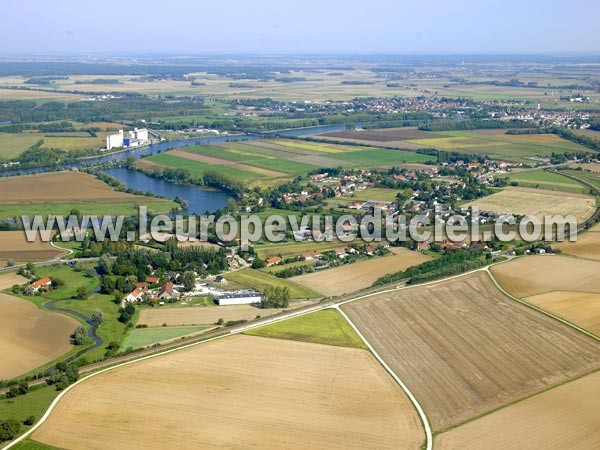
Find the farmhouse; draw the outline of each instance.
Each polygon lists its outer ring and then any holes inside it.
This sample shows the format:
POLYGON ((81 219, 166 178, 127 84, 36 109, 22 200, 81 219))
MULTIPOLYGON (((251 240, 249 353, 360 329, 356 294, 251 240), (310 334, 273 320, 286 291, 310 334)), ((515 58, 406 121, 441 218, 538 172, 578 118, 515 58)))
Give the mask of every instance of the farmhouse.
POLYGON ((258 292, 251 291, 249 292, 241 292, 221 294, 215 297, 219 306, 231 305, 254 304, 262 304, 262 295, 258 292))
POLYGON ((29 287, 31 292, 38 292, 41 290, 43 291, 48 290, 52 283, 51 279, 47 277, 45 277, 31 283, 29 287))
POLYGON ((169 299, 178 298, 180 294, 174 288, 174 284, 171 282, 166 282, 160 289, 157 295, 157 298, 161 300, 169 299))
POLYGON ((273 256, 275 257, 268 258, 265 262, 267 267, 269 267, 280 263, 283 261, 281 257, 277 256, 273 256))
POLYGON ((137 287, 124 299, 128 302, 136 302, 141 300, 143 295, 146 291, 146 289, 144 288, 137 287))

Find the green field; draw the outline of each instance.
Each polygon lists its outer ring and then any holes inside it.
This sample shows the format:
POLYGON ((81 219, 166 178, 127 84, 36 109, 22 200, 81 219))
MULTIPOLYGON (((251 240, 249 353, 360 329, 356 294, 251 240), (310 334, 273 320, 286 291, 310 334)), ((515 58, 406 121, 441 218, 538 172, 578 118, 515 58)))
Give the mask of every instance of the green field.
POLYGON ((365 345, 349 324, 339 312, 333 309, 327 309, 293 318, 250 330, 245 332, 245 334, 271 338, 291 340, 314 343, 337 346, 366 349, 365 345))
MULTIPOLYGON (((575 170, 565 170, 564 173, 578 178, 591 184, 600 190, 600 173, 595 173, 583 171, 575 170)), ((575 180, 570 180, 573 181, 575 180)))
POLYGON ((443 150, 477 154, 495 159, 520 162, 533 165, 532 157, 550 157, 553 153, 576 152, 592 152, 580 145, 551 134, 511 135, 505 134, 505 130, 472 130, 470 131, 457 131, 435 132, 447 136, 442 138, 420 139, 405 141, 411 144, 443 150))
MULTIPOLYGON (((59 278, 65 282, 65 285, 40 296, 23 297, 26 299, 32 301, 42 308, 45 303, 50 300, 55 300, 54 306, 78 312, 88 317, 97 309, 104 313, 104 321, 97 329, 98 336, 104 341, 104 345, 88 352, 83 356, 90 361, 99 359, 106 353, 106 346, 113 342, 120 343, 125 335, 126 325, 118 321, 119 313, 119 305, 115 303, 113 295, 105 295, 97 293, 91 293, 87 299, 83 300, 75 299, 77 288, 83 286, 90 292, 98 286, 98 279, 94 277, 88 277, 85 270, 79 271, 64 265, 58 266, 37 267, 35 271, 37 276, 59 278)), ((85 268, 93 267, 93 264, 85 264, 85 268)))
POLYGON ((529 187, 573 193, 588 193, 589 189, 574 180, 556 173, 540 170, 533 171, 530 171, 514 173, 508 176, 509 180, 518 182, 520 186, 529 187))
MULTIPOLYGON (((84 286, 89 293, 98 286, 99 282, 96 277, 88 277, 85 270, 78 272, 66 265, 52 265, 54 266, 37 267, 35 270, 36 275, 41 278, 45 277, 49 277, 53 279, 59 279, 63 281, 64 285, 44 294, 44 298, 55 300, 63 300, 70 299, 76 296, 77 289, 84 286)), ((88 264, 84 267, 93 267, 93 264, 88 264)))
POLYGON ((203 327, 195 326, 190 326, 188 327, 169 327, 147 328, 135 328, 129 331, 126 336, 121 345, 121 349, 124 350, 130 348, 141 348, 155 343, 164 341, 199 332, 203 330, 203 327))
POLYGON ((148 197, 147 201, 141 196, 137 203, 94 203, 48 204, 2 204, 0 199, 0 219, 4 219, 19 218, 23 215, 41 215, 45 217, 49 215, 60 215, 67 216, 72 209, 77 209, 81 214, 101 216, 107 215, 112 216, 118 215, 135 216, 138 214, 137 206, 147 206, 150 214, 168 213, 178 204, 168 200, 159 200, 148 197))
POLYGON ((0 133, 0 160, 9 160, 18 156, 43 138, 38 135, 25 133, 0 133))
POLYGON ((274 276, 258 270, 252 269, 244 269, 224 275, 226 279, 235 283, 261 292, 270 287, 288 287, 290 290, 291 299, 314 298, 322 297, 320 294, 308 288, 294 282, 274 276))
POLYGON ((15 450, 62 450, 58 448, 39 443, 30 439, 26 439, 11 447, 15 450))
POLYGON ((193 177, 200 177, 207 171, 215 171, 225 175, 253 183, 264 184, 271 180, 286 180, 298 175, 304 175, 317 168, 324 167, 387 167, 408 163, 435 161, 435 157, 408 151, 381 149, 373 147, 350 146, 331 144, 325 144, 299 140, 266 140, 249 143, 237 142, 187 147, 183 153, 176 150, 162 154, 148 157, 138 163, 139 167, 151 170, 155 167, 168 167, 188 170, 193 177))
MULTIPOLYGON (((33 389, 25 395, 9 399, 0 399, 0 419, 14 418, 21 422, 30 416, 34 416, 37 421, 42 417, 52 402, 60 392, 53 386, 45 386, 33 389)), ((22 425, 22 433, 31 428, 31 426, 22 425)))

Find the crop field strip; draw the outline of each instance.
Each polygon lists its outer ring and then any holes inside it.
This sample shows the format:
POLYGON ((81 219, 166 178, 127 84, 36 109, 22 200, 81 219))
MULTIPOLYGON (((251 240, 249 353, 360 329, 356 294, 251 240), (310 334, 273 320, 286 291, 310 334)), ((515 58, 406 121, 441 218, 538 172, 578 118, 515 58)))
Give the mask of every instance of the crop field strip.
POLYGON ((536 450, 541 448, 552 449, 567 449, 572 448, 595 449, 600 438, 600 410, 597 406, 597 394, 600 389, 600 371, 545 391, 436 436, 434 448, 442 450, 477 450, 483 448, 491 450, 536 450))
POLYGON ((374 298, 345 304, 342 308, 379 354, 414 394, 423 407, 434 430, 439 432, 544 389, 600 368, 600 343, 535 311, 513 301, 496 289, 486 272, 478 272, 456 279, 381 295, 374 298))
POLYGON ((368 260, 361 261, 351 264, 323 270, 290 278, 294 281, 321 293, 327 296, 336 296, 370 287, 377 279, 389 273, 406 270, 408 268, 430 260, 431 258, 420 253, 400 248, 392 249, 393 254, 381 257, 374 257, 368 260))
POLYGON ((208 446, 255 448, 257 442, 272 448, 313 448, 317 446, 352 449, 365 447, 419 449, 424 437, 419 420, 408 399, 372 356, 365 350, 249 336, 233 336, 111 370, 82 382, 63 397, 46 421, 32 436, 33 440, 60 447, 83 448, 93 444, 97 449, 175 446, 180 449, 208 446), (135 414, 137 419, 132 422, 123 421, 122 414, 114 415, 115 407, 126 415, 135 414), (161 424, 148 429, 147 423, 161 424))
POLYGON ((305 174, 320 167, 388 167, 395 165, 436 160, 432 156, 397 150, 352 146, 321 144, 305 141, 283 140, 269 140, 238 143, 233 143, 197 146, 173 150, 166 153, 151 156, 136 163, 138 167, 152 170, 158 168, 174 168, 188 170, 192 176, 200 177, 207 171, 215 171, 228 176, 245 179, 251 182, 264 182, 264 180, 284 180, 296 175, 305 174))
POLYGON ((506 187, 500 191, 462 205, 463 210, 475 205, 482 211, 488 211, 501 214, 535 215, 542 220, 544 215, 574 215, 580 223, 594 214, 596 207, 596 201, 594 197, 580 193, 564 192, 522 187, 506 187))
POLYGON ((600 262, 600 225, 596 225, 583 234, 579 232, 576 242, 572 242, 566 241, 555 245, 557 249, 567 254, 583 258, 599 260, 600 262))

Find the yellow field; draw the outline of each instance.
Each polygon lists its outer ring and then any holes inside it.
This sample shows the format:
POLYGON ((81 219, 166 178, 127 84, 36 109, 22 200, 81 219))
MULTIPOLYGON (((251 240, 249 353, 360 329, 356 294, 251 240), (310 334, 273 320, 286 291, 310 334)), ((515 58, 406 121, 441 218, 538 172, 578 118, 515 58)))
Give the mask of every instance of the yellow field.
POLYGON ((496 289, 488 274, 480 272, 437 283, 387 293, 343 305, 342 309, 381 356, 413 393, 422 406, 434 431, 444 430, 550 387, 600 368, 600 342, 512 300, 496 289))
POLYGON ((17 284, 20 285, 28 282, 28 279, 13 272, 4 273, 0 274, 0 290, 10 289, 13 285, 17 284))
POLYGON ((547 293, 526 297, 525 296, 524 300, 542 309, 565 319, 572 323, 593 333, 600 336, 600 294, 596 293, 560 291, 547 293))
POLYGON ((475 205, 482 211, 487 211, 500 214, 534 215, 542 220, 545 215, 574 215, 578 222, 582 222, 593 214, 595 210, 595 199, 590 196, 577 194, 543 191, 538 189, 518 188, 510 187, 489 196, 478 199, 463 205, 463 210, 475 205))
POLYGON ((0 133, 0 159, 9 160, 18 156, 43 138, 41 136, 24 133, 0 133))
POLYGON ((65 137, 45 136, 41 137, 44 142, 41 148, 52 149, 59 149, 64 151, 87 150, 96 150, 105 147, 107 133, 98 132, 96 137, 88 136, 90 137, 65 137))
POLYGON ((563 256, 542 255, 540 256, 530 256, 518 258, 506 263, 500 264, 492 267, 492 272, 504 289, 513 295, 520 298, 540 294, 557 291, 585 292, 600 293, 600 262, 579 259, 563 256))
POLYGON ((576 242, 570 242, 566 241, 552 246, 560 250, 564 253, 580 257, 600 260, 600 226, 597 225, 583 234, 579 234, 576 242))
POLYGON ((392 248, 393 255, 375 258, 351 264, 306 274, 291 279, 327 296, 335 296, 349 293, 369 287, 380 277, 389 273, 401 271, 432 259, 420 253, 401 248, 392 248))
POLYGON ((75 330, 79 323, 73 319, 62 314, 46 312, 39 309, 32 303, 26 300, 0 293, 0 354, 0 379, 11 379, 50 362, 71 350, 70 336, 75 330))
POLYGON ((526 450, 549 449, 559 450, 576 449, 596 449, 600 440, 600 408, 598 408, 598 393, 600 389, 600 374, 599 372, 555 388, 507 407, 457 428, 436 436, 434 448, 442 450, 526 450))
POLYGON ((240 449, 275 448, 298 449, 316 448, 333 449, 419 449, 424 440, 424 435, 417 415, 407 397, 372 356, 366 350, 238 335, 186 349, 112 370, 83 382, 65 395, 46 421, 33 435, 33 440, 61 448, 93 449, 232 448, 240 449))

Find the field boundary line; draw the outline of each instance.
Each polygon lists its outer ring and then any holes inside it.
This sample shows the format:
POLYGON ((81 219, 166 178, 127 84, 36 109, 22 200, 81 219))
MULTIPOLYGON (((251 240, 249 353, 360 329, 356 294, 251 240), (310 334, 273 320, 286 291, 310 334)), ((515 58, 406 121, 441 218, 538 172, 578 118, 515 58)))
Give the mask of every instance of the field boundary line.
MULTIPOLYGON (((484 270, 488 275, 496 287, 505 295, 515 301, 529 308, 541 313, 566 325, 586 335, 599 342, 600 342, 600 337, 589 331, 567 320, 545 310, 516 297, 509 293, 500 283, 489 269, 489 267, 485 267, 484 270)), ((557 291, 549 291, 542 294, 557 291)))
POLYGON ((340 313, 354 330, 372 354, 382 366, 391 376, 409 398, 414 407, 417 411, 425 432, 426 442, 426 450, 432 450, 433 438, 431 427, 424 411, 420 404, 414 395, 404 383, 381 357, 354 324, 344 311, 341 310, 340 305, 334 305, 329 309, 335 309, 340 313))
POLYGON ((567 379, 557 384, 550 386, 519 399, 498 407, 474 417, 449 427, 435 432, 433 437, 435 437, 483 418, 504 409, 515 405, 553 390, 577 381, 600 372, 600 368, 599 368, 575 377, 576 378, 567 379))
MULTIPOLYGON (((340 306, 347 303, 387 293, 439 283, 469 275, 481 271, 486 271, 488 266, 471 271, 446 278, 415 285, 407 286, 400 285, 395 287, 359 296, 333 305, 329 304, 319 304, 307 310, 300 311, 281 317, 275 317, 259 324, 248 325, 221 335, 167 350, 127 361, 111 366, 89 374, 70 385, 55 398, 40 420, 29 430, 25 433, 1 448, 5 450, 13 447, 28 437, 38 429, 48 418, 58 403, 64 395, 76 386, 93 377, 117 368, 182 350, 244 332, 251 329, 260 327, 330 308, 333 306, 340 306)), ((430 443, 431 442, 428 438, 428 446, 426 450, 431 450, 430 443)), ((365 341, 368 347, 371 345, 365 341)))

